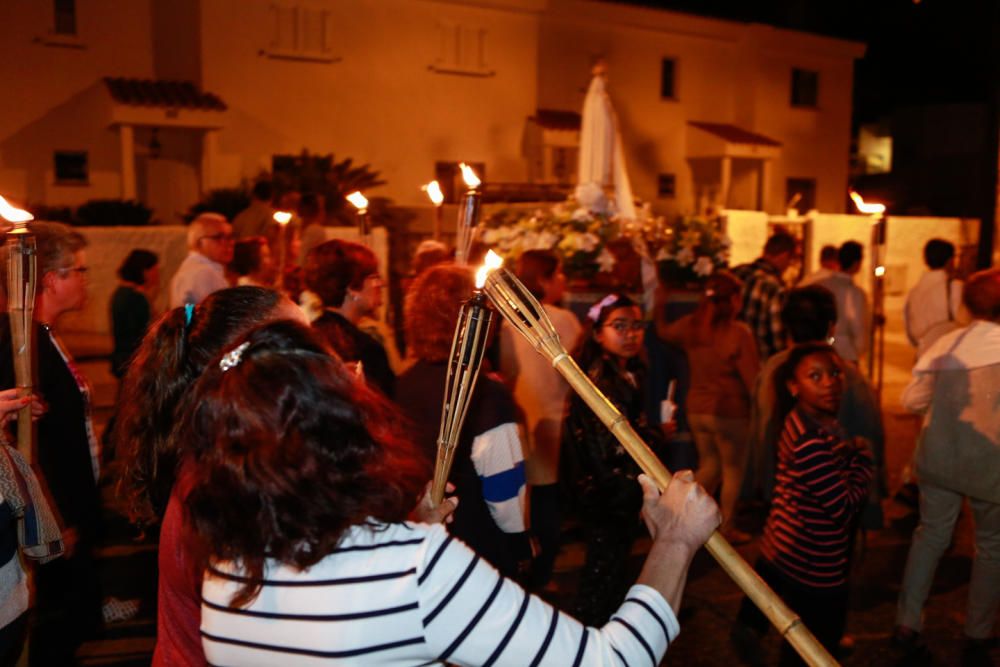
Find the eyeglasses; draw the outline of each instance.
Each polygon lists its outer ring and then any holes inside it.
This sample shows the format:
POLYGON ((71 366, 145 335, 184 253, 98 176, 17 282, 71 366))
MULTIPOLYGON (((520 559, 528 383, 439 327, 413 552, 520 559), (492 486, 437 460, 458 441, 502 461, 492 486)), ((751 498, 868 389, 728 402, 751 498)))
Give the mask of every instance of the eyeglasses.
POLYGON ((82 276, 84 276, 89 272, 89 267, 85 265, 73 267, 68 267, 60 269, 60 273, 64 275, 71 273, 77 273, 82 276))
POLYGON ((218 233, 216 234, 203 236, 201 239, 207 239, 215 241, 224 242, 230 242, 234 241, 234 236, 230 233, 218 233))
POLYGON ((604 326, 612 328, 619 334, 624 334, 628 332, 637 332, 641 331, 645 328, 646 324, 643 320, 615 320, 604 325, 604 326))

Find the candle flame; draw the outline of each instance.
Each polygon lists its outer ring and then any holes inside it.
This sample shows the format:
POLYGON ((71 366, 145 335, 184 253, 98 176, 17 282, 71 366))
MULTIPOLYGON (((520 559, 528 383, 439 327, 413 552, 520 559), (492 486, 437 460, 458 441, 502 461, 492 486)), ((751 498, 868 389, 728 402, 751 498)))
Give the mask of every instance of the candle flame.
POLYGON ((359 190, 347 195, 346 198, 349 202, 362 212, 366 210, 368 206, 368 201, 359 190))
POLYGON ((500 268, 503 264, 503 258, 492 250, 489 250, 485 257, 483 265, 476 272, 475 284, 477 289, 482 289, 484 286, 489 273, 500 268))
POLYGON ((859 211, 866 214, 881 214, 885 212, 886 208, 884 204, 873 202, 865 202, 861 195, 852 190, 850 193, 850 197, 859 211))
POLYGON ((885 274, 885 267, 883 266, 876 266, 874 270, 875 276, 879 277, 883 277, 885 274))
POLYGON ((481 183, 474 170, 469 166, 463 162, 460 166, 465 184, 471 189, 478 187, 481 183))
POLYGON ((421 189, 426 192, 432 203, 436 206, 440 206, 444 200, 444 196, 440 188, 440 186, 437 180, 434 180, 427 184, 420 187, 421 189))
POLYGON ((287 224, 291 221, 292 217, 292 213, 287 211, 278 211, 273 214, 273 219, 278 223, 283 226, 287 224))
POLYGON ((27 211, 15 207, 11 205, 0 195, 0 217, 2 217, 7 221, 13 223, 28 222, 34 219, 33 215, 27 211))

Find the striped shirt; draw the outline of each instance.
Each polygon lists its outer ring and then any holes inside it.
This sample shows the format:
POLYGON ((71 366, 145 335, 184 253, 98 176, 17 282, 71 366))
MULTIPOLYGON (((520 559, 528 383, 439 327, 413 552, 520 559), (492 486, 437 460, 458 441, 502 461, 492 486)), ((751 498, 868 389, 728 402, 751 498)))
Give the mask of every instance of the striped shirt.
POLYGON ((449 663, 461 665, 608 665, 657 666, 680 627, 672 610, 658 591, 643 585, 632 586, 619 610, 602 629, 587 628, 506 579, 442 527, 408 523, 381 526, 356 526, 347 532, 340 548, 306 571, 274 563, 268 565, 260 594, 245 608, 232 609, 227 604, 240 583, 239 570, 230 563, 217 564, 205 573, 201 631, 206 657, 213 665, 408 665, 449 663))
POLYGON ((778 446, 778 464, 774 496, 761 543, 761 555, 793 580, 810 587, 831 588, 844 585, 847 580, 851 524, 854 516, 866 501, 872 476, 872 464, 869 452, 848 447, 842 435, 832 432, 795 407, 786 419, 778 446))

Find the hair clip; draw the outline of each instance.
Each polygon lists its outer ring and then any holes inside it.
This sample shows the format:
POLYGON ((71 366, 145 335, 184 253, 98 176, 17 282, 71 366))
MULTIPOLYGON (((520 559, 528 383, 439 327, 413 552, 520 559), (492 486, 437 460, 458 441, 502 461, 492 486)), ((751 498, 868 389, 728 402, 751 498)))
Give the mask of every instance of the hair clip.
POLYGON ((615 293, 611 293, 606 296, 600 301, 590 308, 588 312, 588 318, 595 323, 597 323, 604 308, 619 299, 619 295, 615 293))
POLYGON ((249 341, 242 343, 224 355, 220 361, 219 366, 223 373, 237 366, 241 363, 243 353, 250 345, 249 341))
POLYGON ((186 303, 184 307, 185 309, 185 326, 189 327, 192 321, 195 307, 195 304, 191 303, 186 303))

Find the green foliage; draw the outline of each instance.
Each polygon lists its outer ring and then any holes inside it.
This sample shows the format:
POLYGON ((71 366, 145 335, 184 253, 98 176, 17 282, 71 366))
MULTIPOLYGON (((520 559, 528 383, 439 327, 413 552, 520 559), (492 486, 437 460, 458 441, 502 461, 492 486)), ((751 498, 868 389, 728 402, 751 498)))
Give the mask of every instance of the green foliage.
POLYGON ((76 211, 72 224, 83 226, 144 226, 150 223, 152 216, 152 210, 139 202, 132 200, 104 199, 106 200, 90 200, 79 207, 76 211))
MULTIPOLYGON (((385 183, 377 171, 372 170, 368 164, 355 165, 351 157, 337 161, 334 155, 314 155, 304 149, 301 154, 294 156, 276 156, 273 162, 273 181, 278 194, 293 191, 302 193, 311 192, 324 197, 328 225, 355 225, 355 209, 344 197, 355 191, 366 192, 385 183)), ((374 224, 390 225, 394 216, 388 212, 392 201, 385 198, 369 197, 369 213, 374 224)))
POLYGON ((242 186, 233 188, 222 188, 211 190, 198 202, 192 206, 184 217, 185 222, 189 223, 201 213, 209 212, 222 214, 230 221, 239 213, 248 207, 250 203, 250 197, 246 188, 242 186))

